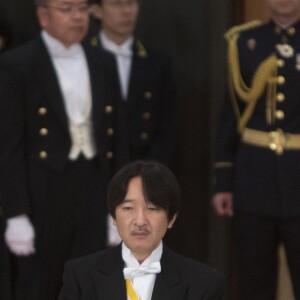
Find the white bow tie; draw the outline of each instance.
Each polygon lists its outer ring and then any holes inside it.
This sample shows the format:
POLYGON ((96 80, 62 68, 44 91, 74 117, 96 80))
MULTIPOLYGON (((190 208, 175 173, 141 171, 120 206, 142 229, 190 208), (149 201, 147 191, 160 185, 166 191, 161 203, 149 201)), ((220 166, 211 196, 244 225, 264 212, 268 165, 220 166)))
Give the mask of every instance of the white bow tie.
POLYGON ((161 271, 161 269, 160 262, 156 262, 152 263, 147 266, 143 266, 127 267, 124 268, 123 272, 125 279, 131 279, 140 276, 148 274, 153 274, 162 272, 161 271))

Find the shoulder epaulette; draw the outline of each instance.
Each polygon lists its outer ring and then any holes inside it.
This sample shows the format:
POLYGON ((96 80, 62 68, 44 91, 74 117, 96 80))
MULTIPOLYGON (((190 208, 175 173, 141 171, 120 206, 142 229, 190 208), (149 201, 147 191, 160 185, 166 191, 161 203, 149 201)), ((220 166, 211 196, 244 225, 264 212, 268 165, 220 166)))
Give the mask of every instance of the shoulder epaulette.
POLYGON ((258 20, 254 20, 240 25, 235 26, 231 28, 226 32, 224 36, 227 41, 228 41, 235 35, 243 31, 257 27, 262 25, 262 21, 258 20))

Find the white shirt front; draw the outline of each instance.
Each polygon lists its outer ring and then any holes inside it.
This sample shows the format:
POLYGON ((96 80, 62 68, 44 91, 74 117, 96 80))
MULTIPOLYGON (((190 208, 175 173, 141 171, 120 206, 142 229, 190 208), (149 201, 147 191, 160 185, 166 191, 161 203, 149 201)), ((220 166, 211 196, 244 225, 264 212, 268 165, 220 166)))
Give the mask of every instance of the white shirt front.
POLYGON ((42 37, 47 47, 56 72, 63 97, 69 123, 69 129, 72 142, 72 146, 69 153, 69 159, 76 160, 81 152, 88 160, 96 155, 96 148, 93 136, 93 128, 91 120, 91 111, 92 107, 91 90, 89 74, 86 58, 82 46, 78 43, 74 44, 67 48, 58 40, 53 37, 43 30, 42 33, 42 37))
POLYGON ((123 43, 119 45, 108 39, 103 30, 100 34, 100 40, 102 45, 104 49, 111 52, 115 55, 117 63, 118 72, 120 84, 122 95, 124 100, 126 100, 128 93, 130 77, 130 73, 132 62, 132 57, 133 53, 132 51, 133 37, 131 37, 123 43))
MULTIPOLYGON (((155 262, 160 262, 163 250, 162 241, 159 245, 150 255, 149 257, 144 260, 142 264, 140 264, 131 252, 129 248, 122 242, 122 256, 125 263, 126 267, 130 267, 141 266, 146 267, 155 262)), ((146 275, 139 276, 132 279, 132 282, 135 290, 139 296, 139 300, 151 300, 152 295, 156 277, 156 274, 144 274, 146 275)), ((129 298, 128 296, 128 300, 130 300, 129 298)))

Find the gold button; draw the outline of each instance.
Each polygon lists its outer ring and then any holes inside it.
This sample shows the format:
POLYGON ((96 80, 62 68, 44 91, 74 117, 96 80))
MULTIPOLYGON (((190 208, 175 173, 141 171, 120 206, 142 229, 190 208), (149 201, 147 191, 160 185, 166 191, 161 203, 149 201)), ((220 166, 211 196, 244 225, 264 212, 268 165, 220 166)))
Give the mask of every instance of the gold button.
POLYGON ((144 112, 143 115, 143 119, 146 120, 150 120, 151 118, 151 113, 149 112, 144 112))
POLYGON ((287 32, 289 36, 290 34, 290 36, 294 35, 296 31, 294 27, 290 27, 291 28, 288 28, 287 32))
POLYGON ((277 110, 275 113, 276 119, 280 120, 284 119, 285 115, 283 111, 281 110, 277 110))
POLYGON ((141 139, 145 141, 145 139, 146 141, 149 137, 148 133, 144 132, 142 132, 140 136, 141 139))
POLYGON ((114 132, 113 128, 108 128, 107 131, 107 135, 111 137, 112 135, 113 137, 114 132))
POLYGON ((277 82, 279 85, 283 85, 285 82, 285 77, 281 76, 278 76, 277 78, 277 82))
POLYGON ((109 114, 113 112, 113 107, 109 105, 105 107, 105 111, 108 115, 109 114))
POLYGON ((150 91, 146 91, 144 94, 144 98, 148 100, 152 98, 152 93, 150 91))
POLYGON ((113 152, 109 151, 106 153, 106 158, 110 160, 111 159, 113 158, 113 152))
POLYGON ((278 59, 277 61, 277 65, 280 69, 281 68, 285 66, 285 61, 282 59, 278 59))
POLYGON ((41 115, 42 116, 47 114, 47 108, 44 107, 40 107, 38 110, 39 115, 41 115))
POLYGON ((39 132, 41 136, 47 136, 48 134, 48 129, 46 128, 41 128, 39 132))
POLYGON ((48 157, 48 153, 45 151, 41 151, 39 154, 40 159, 44 160, 45 159, 48 157))
POLYGON ((277 25, 274 29, 274 31, 276 34, 280 34, 281 32, 281 28, 278 26, 277 25))
POLYGON ((285 95, 282 93, 278 93, 276 96, 277 103, 278 102, 284 102, 285 100, 285 95))

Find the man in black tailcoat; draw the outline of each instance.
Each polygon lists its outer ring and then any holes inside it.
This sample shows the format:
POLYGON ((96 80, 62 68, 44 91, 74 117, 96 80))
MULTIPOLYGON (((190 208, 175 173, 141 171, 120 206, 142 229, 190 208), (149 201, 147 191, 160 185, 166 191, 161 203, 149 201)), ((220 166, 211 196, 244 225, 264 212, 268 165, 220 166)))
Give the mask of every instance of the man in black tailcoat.
POLYGON ((36 0, 37 16, 43 29, 40 36, 25 45, 1 55, 1 70, 5 82, 0 87, 0 186, 3 214, 6 220, 5 241, 10 251, 17 257, 17 267, 16 298, 34 300, 56 299, 61 285, 63 266, 67 259, 103 249, 106 242, 106 210, 105 193, 111 166, 117 162, 116 147, 116 136, 119 112, 118 108, 119 96, 114 88, 115 73, 109 62, 110 56, 105 57, 84 48, 80 43, 88 29, 88 5, 86 1, 76 0, 65 2, 58 0, 36 0))
POLYGON ((110 213, 118 230, 123 242, 119 245, 104 251, 89 255, 66 263, 64 278, 64 284, 58 300, 86 300, 90 299, 105 300, 136 300, 222 300, 224 292, 224 276, 210 267, 178 254, 169 249, 162 240, 166 233, 173 226, 178 214, 181 195, 179 184, 171 171, 160 163, 149 161, 135 161, 122 168, 113 178, 108 187, 108 204, 110 213))
POLYGON ((95 33, 90 34, 86 41, 86 43, 93 47, 103 49, 113 54, 115 58, 115 67, 118 72, 119 82, 119 87, 122 97, 122 101, 127 111, 127 121, 123 126, 127 127, 128 134, 125 138, 128 144, 128 150, 124 149, 128 161, 136 159, 156 159, 166 164, 170 164, 174 153, 176 120, 176 103, 174 86, 171 74, 169 59, 164 55, 158 51, 144 45, 134 33, 136 23, 140 6, 139 0, 99 0, 94 2, 92 14, 101 21, 95 33))

